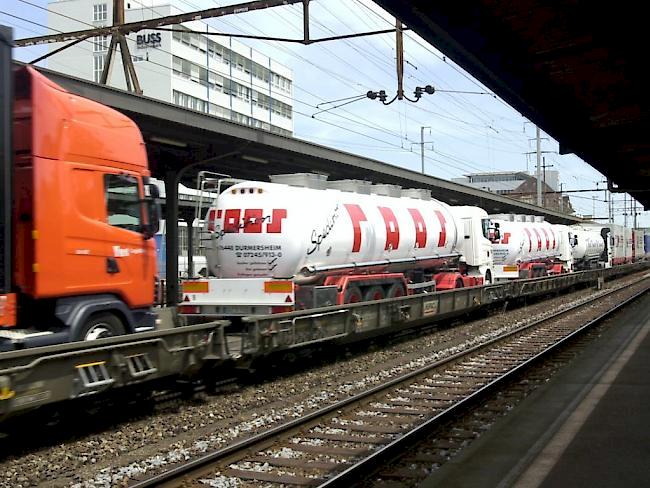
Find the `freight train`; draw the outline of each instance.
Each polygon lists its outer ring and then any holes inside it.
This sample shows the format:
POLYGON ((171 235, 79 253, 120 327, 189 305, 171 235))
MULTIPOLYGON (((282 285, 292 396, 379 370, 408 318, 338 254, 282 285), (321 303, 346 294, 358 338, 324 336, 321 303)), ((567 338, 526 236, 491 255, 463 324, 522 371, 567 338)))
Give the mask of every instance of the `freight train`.
POLYGON ((451 206, 431 198, 430 192, 420 189, 403 189, 395 185, 377 185, 357 180, 328 181, 324 175, 301 173, 271 176, 271 182, 223 180, 216 186, 223 189, 205 215, 206 256, 209 277, 184 281, 180 311, 185 314, 219 317, 259 315, 388 298, 488 284, 511 279, 533 278, 628 263, 642 258, 643 233, 615 225, 556 225, 545 222, 541 216, 491 215, 479 207, 451 206))

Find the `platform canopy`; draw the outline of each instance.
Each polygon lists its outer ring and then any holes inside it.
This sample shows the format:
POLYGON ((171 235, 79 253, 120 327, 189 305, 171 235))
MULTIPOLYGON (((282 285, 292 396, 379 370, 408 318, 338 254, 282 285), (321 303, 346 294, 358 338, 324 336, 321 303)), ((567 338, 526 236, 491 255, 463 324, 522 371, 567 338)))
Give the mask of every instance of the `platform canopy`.
POLYGON ((648 137, 650 112, 649 77, 647 66, 647 18, 641 4, 615 4, 569 0, 524 0, 510 1, 488 0, 457 0, 450 2, 423 0, 374 0, 458 64, 560 143, 561 154, 574 153, 612 180, 617 188, 628 193, 650 210, 650 141, 648 137))

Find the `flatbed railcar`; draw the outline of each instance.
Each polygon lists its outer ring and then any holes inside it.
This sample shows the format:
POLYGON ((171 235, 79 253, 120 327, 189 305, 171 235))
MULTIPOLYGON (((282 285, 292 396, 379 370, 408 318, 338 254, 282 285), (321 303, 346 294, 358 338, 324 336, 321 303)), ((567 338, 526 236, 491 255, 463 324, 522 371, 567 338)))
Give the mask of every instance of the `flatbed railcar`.
POLYGON ((124 387, 145 385, 156 380, 179 378, 197 378, 207 372, 222 373, 230 368, 246 368, 257 359, 271 355, 316 346, 348 344, 453 317, 512 300, 561 292, 575 286, 590 286, 608 279, 650 268, 650 263, 642 262, 622 266, 431 293, 272 315, 245 317, 232 332, 226 320, 84 342, 69 343, 0 353, 0 420, 43 406, 72 399, 110 393, 124 387))

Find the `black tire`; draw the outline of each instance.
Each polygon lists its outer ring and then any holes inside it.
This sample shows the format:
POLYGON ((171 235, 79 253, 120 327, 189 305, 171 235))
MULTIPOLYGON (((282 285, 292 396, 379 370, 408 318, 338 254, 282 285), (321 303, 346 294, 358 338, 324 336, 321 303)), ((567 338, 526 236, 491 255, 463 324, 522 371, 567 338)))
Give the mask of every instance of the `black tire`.
POLYGON ((383 299, 385 296, 383 288, 380 286, 372 286, 366 290, 363 296, 363 301, 374 301, 383 299))
POLYGON ((462 278, 457 278, 455 284, 455 289, 462 288, 464 287, 464 284, 462 278))
POLYGON ((360 288, 357 286, 349 286, 346 291, 344 297, 344 303, 348 304, 349 303, 357 303, 362 301, 362 296, 360 288))
POLYGON ((403 285, 399 283, 394 283, 396 284, 391 285, 386 294, 386 298, 392 298, 401 297, 406 295, 403 285))
POLYGON ((90 316, 84 325, 80 330, 75 340, 80 341, 93 340, 117 336, 125 334, 125 329, 121 320, 112 313, 98 313, 90 316))

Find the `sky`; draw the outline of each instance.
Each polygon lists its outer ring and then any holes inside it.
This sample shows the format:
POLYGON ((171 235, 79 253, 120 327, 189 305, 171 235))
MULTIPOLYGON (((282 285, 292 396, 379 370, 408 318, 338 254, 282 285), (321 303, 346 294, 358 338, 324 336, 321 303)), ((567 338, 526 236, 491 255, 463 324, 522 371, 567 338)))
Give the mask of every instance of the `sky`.
MULTIPOLYGON (((424 135, 425 173, 449 180, 469 173, 493 171, 535 171, 535 126, 468 74, 442 53, 412 32, 404 31, 404 93, 412 99, 415 86, 433 85, 437 91, 431 95, 424 95, 417 104, 402 99, 387 106, 378 101, 360 97, 368 91, 386 90, 390 100, 396 93, 395 37, 393 33, 305 45, 268 41, 238 40, 291 68, 293 72, 294 130, 295 137, 417 171, 421 170, 421 135, 424 135), (357 96, 359 100, 341 105, 357 96)), ((395 19, 369 0, 313 0, 310 4, 310 37, 317 38, 394 28, 395 19)), ((209 24, 226 34, 239 34, 302 38, 302 5, 297 4, 207 20, 209 24)), ((605 177, 574 155, 559 156, 557 141, 542 133, 542 147, 544 163, 560 173, 563 190, 606 188, 605 177)), ((0 23, 14 28, 14 37, 19 38, 54 33, 47 28, 47 0, 4 0, 0 5, 0 23)), ((603 217, 608 215, 604 191, 569 194, 576 214, 603 217)), ((211 0, 172 0, 179 8, 188 11, 227 5, 241 2, 218 2, 211 0)), ((15 48, 14 58, 29 62, 46 52, 45 47, 15 48)), ((622 224, 624 220, 624 196, 617 193, 614 197, 615 221, 622 224)), ((124 0, 134 7, 154 8, 164 0, 124 0)), ((650 227, 650 212, 641 212, 641 206, 637 205, 639 227, 650 227)))

